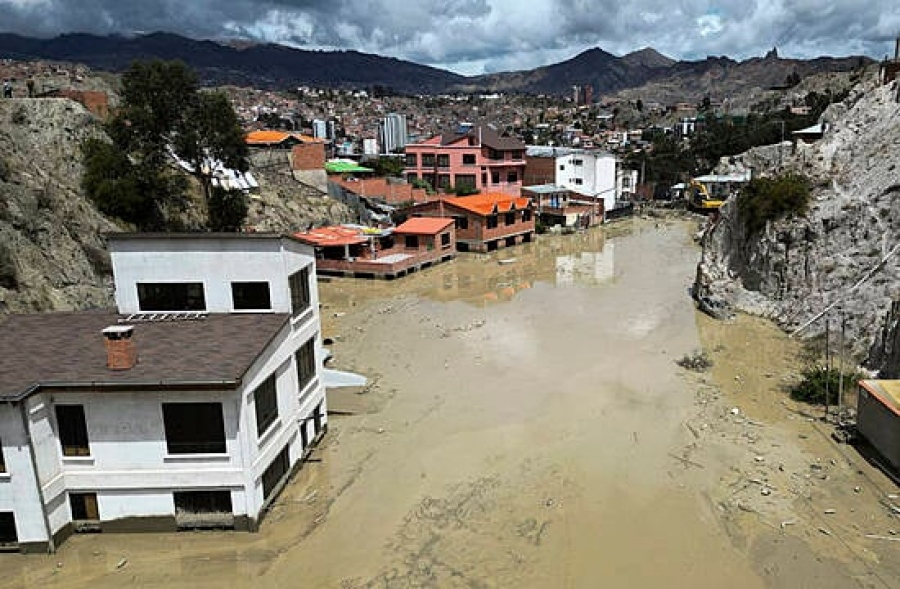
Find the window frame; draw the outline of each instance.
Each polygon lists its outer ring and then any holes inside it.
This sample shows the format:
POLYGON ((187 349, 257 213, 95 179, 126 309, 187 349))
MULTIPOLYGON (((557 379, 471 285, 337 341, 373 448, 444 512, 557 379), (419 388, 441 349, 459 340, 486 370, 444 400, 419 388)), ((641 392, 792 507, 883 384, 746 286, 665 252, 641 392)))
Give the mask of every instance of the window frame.
POLYGON ((310 280, 310 266, 308 265, 289 275, 288 280, 290 293, 292 318, 296 318, 304 314, 312 305, 312 292, 309 284, 310 280))
POLYGON ((278 395, 276 374, 272 373, 258 386, 254 389, 253 394, 256 424, 257 424, 257 437, 262 438, 267 431, 278 421, 279 414, 278 407, 278 395))
POLYGON ((305 389, 315 378, 317 373, 315 347, 316 336, 313 336, 298 348, 294 354, 295 360, 295 368, 298 381, 298 394, 302 393, 305 389), (309 374, 303 374, 308 370, 309 374))
POLYGON ((200 402, 165 402, 161 403, 162 420, 167 454, 173 456, 210 454, 221 455, 227 455, 228 451, 227 444, 227 435, 225 430, 224 409, 223 402, 200 402), (190 440, 186 441, 182 440, 172 441, 174 426, 184 424, 171 423, 170 418, 174 420, 176 416, 166 410, 168 409, 186 411, 189 406, 197 408, 202 407, 209 409, 215 407, 219 410, 202 417, 209 419, 214 413, 218 418, 218 422, 214 424, 197 419, 195 415, 185 419, 184 414, 177 416, 185 421, 203 422, 207 425, 220 426, 221 432, 221 440, 209 441, 190 440), (185 449, 177 447, 173 447, 173 443, 190 449, 185 449))
POLYGON ((485 225, 486 229, 494 229, 498 227, 498 215, 494 214, 486 216, 486 223, 485 225))
POLYGON ((54 406, 54 412, 56 420, 58 440, 63 457, 67 458, 91 456, 90 445, 90 438, 87 427, 84 405, 80 404, 59 404, 54 406), (60 414, 73 411, 73 415, 66 416, 60 414), (73 439, 63 440, 70 435, 74 435, 73 439), (73 425, 70 420, 74 417, 77 422, 73 425))
POLYGON ((473 165, 471 166, 477 165, 477 158, 476 154, 464 153, 462 156, 462 165, 473 165))
POLYGON ((137 282, 136 286, 138 307, 141 312, 195 312, 207 310, 205 286, 204 282, 137 282), (176 308, 164 308, 167 296, 169 301, 181 299, 182 305, 170 305, 176 308), (181 286, 185 289, 185 293, 160 293, 159 290, 174 289, 181 286), (199 288, 199 292, 190 293, 190 287, 199 288), (147 289, 153 289, 157 292, 147 293, 147 289))
POLYGON ((230 283, 231 288, 232 308, 236 311, 272 311, 271 294, 271 284, 267 281, 236 281, 230 283), (254 302, 256 296, 263 293, 250 294, 249 298, 246 294, 238 297, 235 288, 258 288, 262 286, 265 286, 265 295, 261 300, 265 301, 265 306, 255 306, 247 305, 247 301, 254 302))

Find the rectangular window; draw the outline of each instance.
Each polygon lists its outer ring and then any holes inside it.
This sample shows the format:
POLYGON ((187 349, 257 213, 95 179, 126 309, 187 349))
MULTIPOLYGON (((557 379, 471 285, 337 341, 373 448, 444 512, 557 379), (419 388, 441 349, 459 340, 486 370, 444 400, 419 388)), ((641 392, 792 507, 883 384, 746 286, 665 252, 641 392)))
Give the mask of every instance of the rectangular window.
POLYGON ((274 372, 261 385, 257 387, 253 394, 254 398, 257 432, 258 436, 262 436, 275 421, 278 417, 278 404, 276 380, 274 372))
POLYGON ((233 509, 230 491, 179 491, 173 493, 176 516, 199 514, 233 514, 233 509))
POLYGON ((234 310, 270 310, 271 306, 270 291, 268 282, 231 282, 233 305, 234 310))
POLYGON ((522 219, 525 223, 526 222, 530 221, 532 217, 532 211, 529 209, 527 209, 522 211, 522 219))
POLYGON ((290 468, 288 447, 286 446, 275 458, 269 466, 264 472, 262 476, 263 493, 264 499, 268 500, 271 496, 290 468))
POLYGON ((523 151, 519 150, 517 150, 510 153, 513 160, 519 160, 523 159, 523 151))
POLYGON ((505 212, 504 218, 505 216, 505 225, 512 225, 516 223, 516 215, 515 211, 511 211, 506 213, 505 212))
POLYGON ((303 391, 308 384, 312 381, 316 373, 315 348, 315 336, 301 346, 295 354, 295 358, 299 389, 298 393, 303 391))
POLYGON ((565 169, 565 165, 564 164, 560 164, 559 166, 559 170, 562 171, 566 170, 565 169))
POLYGON ((440 236, 441 242, 441 246, 444 247, 449 247, 451 243, 451 237, 450 233, 442 233, 440 236))
POLYGON ((449 174, 438 174, 438 184, 437 189, 444 189, 450 186, 451 182, 449 174))
POLYGON ((0 512, 0 545, 14 545, 18 543, 17 533, 14 514, 13 512, 0 512))
POLYGON ((435 154, 422 154, 422 167, 435 167, 435 154))
POLYGON ((574 180, 574 184, 578 185, 582 185, 583 184, 583 180, 580 178, 575 178, 574 180))
POLYGON ((500 172, 498 171, 492 171, 491 174, 491 183, 496 185, 500 183, 500 172))
POLYGON ((581 159, 574 159, 573 158, 572 163, 574 166, 582 166, 583 164, 583 160, 581 159))
POLYGON ((405 235, 404 238, 405 247, 412 249, 417 249, 419 245, 418 242, 418 235, 405 235))
POLYGON ((138 283, 137 287, 140 310, 145 312, 160 311, 202 311, 206 310, 204 287, 202 283, 138 283))
POLYGON ((90 456, 90 451, 84 409, 82 405, 57 405, 55 409, 61 447, 64 456, 90 456))
POLYGON ((486 224, 487 229, 492 229, 497 227, 498 225, 498 219, 497 215, 491 215, 487 217, 487 226, 486 224))
POLYGON ((437 154, 437 163, 438 167, 446 168, 450 166, 450 159, 449 154, 437 154))
POLYGON ((406 167, 417 167, 417 154, 413 153, 409 153, 411 154, 406 154, 405 159, 405 163, 406 167))
POLYGON ((623 177, 622 182, 623 188, 630 188, 631 185, 630 178, 627 177, 623 177))
POLYGON ((468 229, 468 218, 464 216, 455 218, 456 226, 457 229, 468 229))
POLYGON ((474 154, 463 154, 462 159, 462 161, 463 165, 476 165, 476 155, 474 154))
POLYGON ((168 454, 225 454, 226 448, 222 403, 163 403, 162 408, 168 454))
POLYGON ((513 171, 514 172, 508 172, 507 175, 507 182, 510 183, 517 183, 518 181, 518 177, 517 172, 513 171))
POLYGON ((309 268, 308 266, 289 276, 289 286, 291 297, 292 314, 295 318, 300 315, 310 307, 311 302, 309 282, 309 268))
POLYGON ((455 185, 457 189, 459 189, 464 187, 474 189, 476 182, 476 176, 473 174, 459 174, 455 176, 455 185))
POLYGON ((69 501, 72 513, 72 517, 73 521, 98 521, 100 520, 96 493, 69 493, 69 501))

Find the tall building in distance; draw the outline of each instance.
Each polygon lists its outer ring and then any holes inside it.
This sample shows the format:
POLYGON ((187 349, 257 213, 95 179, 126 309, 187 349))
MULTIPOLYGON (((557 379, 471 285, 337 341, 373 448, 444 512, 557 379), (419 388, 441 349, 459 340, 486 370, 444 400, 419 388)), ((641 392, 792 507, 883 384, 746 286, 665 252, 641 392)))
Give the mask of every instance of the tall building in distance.
POLYGON ((393 153, 395 150, 404 148, 408 142, 408 134, 406 118, 403 114, 389 113, 379 125, 379 136, 382 153, 393 153))
POLYGON ((317 138, 321 138, 325 139, 328 138, 328 125, 325 120, 317 119, 312 120, 312 126, 313 136, 317 138))
POLYGON ((590 105, 593 101, 593 87, 588 83, 587 85, 573 85, 573 100, 576 106, 590 105))

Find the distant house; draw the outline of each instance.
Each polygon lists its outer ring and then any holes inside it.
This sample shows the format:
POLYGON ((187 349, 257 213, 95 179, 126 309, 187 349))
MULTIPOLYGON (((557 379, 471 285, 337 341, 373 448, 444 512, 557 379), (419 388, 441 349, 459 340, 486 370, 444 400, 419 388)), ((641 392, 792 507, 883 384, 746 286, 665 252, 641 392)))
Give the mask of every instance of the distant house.
POLYGON ((859 384, 857 407, 857 430, 886 461, 888 466, 896 472, 900 472, 900 380, 861 380, 859 384))
POLYGON ((118 312, 55 313, 5 316, 0 345, 0 545, 25 550, 51 551, 73 531, 156 531, 209 527, 255 530, 274 498, 326 430, 327 416, 324 391, 318 300, 311 248, 287 236, 255 234, 118 234, 109 236, 118 312))
POLYGON ((523 196, 530 199, 538 219, 545 226, 553 226, 585 228, 597 225, 604 221, 604 203, 603 198, 583 195, 552 183, 542 185, 523 187, 523 196))
POLYGON ((324 139, 289 131, 267 130, 256 130, 248 133, 245 137, 245 142, 249 147, 260 148, 272 148, 291 149, 294 145, 309 143, 326 143, 324 139))
POLYGON ((619 172, 620 166, 615 155, 599 150, 592 150, 535 146, 529 146, 527 151, 526 186, 552 184, 585 195, 602 198, 604 202, 604 210, 608 211, 615 208, 623 190, 619 181, 619 172))
POLYGON ((314 247, 316 262, 316 272, 320 275, 394 279, 451 259, 456 256, 456 242, 454 222, 453 218, 437 218, 421 219, 413 218, 394 228, 374 229, 350 225, 323 227, 295 234, 295 238, 314 247))
POLYGON ((516 138, 502 136, 490 126, 477 126, 462 124, 457 128, 432 137, 420 143, 405 145, 406 160, 405 175, 410 182, 417 179, 426 181, 438 191, 451 186, 456 188, 467 187, 471 189, 519 196, 525 167, 525 144, 516 138))
POLYGON ((448 217, 456 220, 456 242, 458 251, 470 251, 485 252, 532 241, 534 237, 535 223, 532 204, 528 198, 512 196, 500 193, 488 193, 473 196, 441 198, 434 201, 410 207, 404 210, 412 217, 448 217))

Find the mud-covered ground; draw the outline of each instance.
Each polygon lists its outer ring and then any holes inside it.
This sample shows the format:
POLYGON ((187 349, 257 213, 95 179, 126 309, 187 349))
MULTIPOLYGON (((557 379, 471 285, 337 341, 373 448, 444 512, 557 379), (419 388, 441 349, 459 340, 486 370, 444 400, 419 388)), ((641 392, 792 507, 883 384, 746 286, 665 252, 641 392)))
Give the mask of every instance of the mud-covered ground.
POLYGON ((470 255, 394 282, 336 280, 321 284, 323 336, 333 341, 334 367, 362 372, 373 380, 369 388, 329 391, 331 418, 327 439, 288 486, 257 534, 214 532, 155 535, 87 535, 71 538, 52 556, 0 555, 1 587, 223 587, 594 587, 795 588, 900 587, 900 523, 895 512, 897 487, 848 447, 832 443, 815 410, 792 404, 782 390, 800 370, 799 345, 760 320, 743 317, 721 324, 696 313, 687 294, 699 252, 690 238, 697 225, 680 220, 634 219, 576 236, 542 236, 538 242, 484 256, 470 255), (705 348, 714 365, 700 374, 678 367, 676 360, 705 348))

